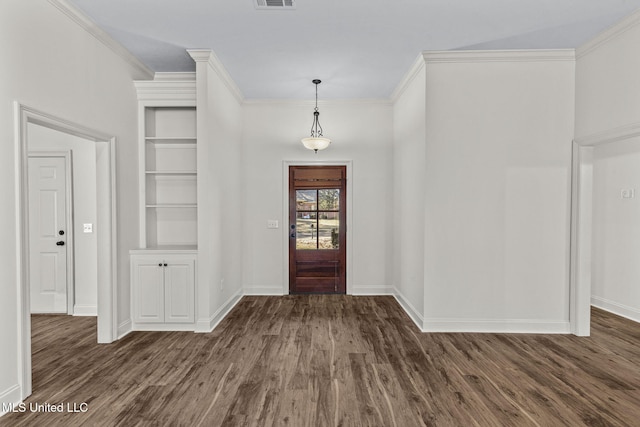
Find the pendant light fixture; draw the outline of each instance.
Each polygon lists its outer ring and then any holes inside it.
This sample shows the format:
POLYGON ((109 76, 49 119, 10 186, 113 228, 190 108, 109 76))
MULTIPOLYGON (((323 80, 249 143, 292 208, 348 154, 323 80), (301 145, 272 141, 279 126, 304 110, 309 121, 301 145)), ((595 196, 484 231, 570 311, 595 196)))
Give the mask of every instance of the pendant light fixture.
POLYGON ((327 148, 331 142, 331 140, 325 137, 323 137, 322 128, 319 122, 318 99, 318 86, 322 81, 318 79, 315 79, 311 82, 314 83, 316 87, 316 97, 314 113, 313 112, 314 118, 311 129, 311 136, 301 140, 302 144, 308 149, 313 150, 317 153, 318 150, 322 150, 327 148))

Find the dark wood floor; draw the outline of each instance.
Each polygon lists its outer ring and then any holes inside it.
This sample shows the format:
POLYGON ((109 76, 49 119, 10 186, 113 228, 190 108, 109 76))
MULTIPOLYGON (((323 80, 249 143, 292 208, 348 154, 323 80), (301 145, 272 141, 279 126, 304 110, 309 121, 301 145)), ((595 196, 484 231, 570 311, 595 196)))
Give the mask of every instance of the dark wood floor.
POLYGON ((111 345, 96 345, 95 319, 61 316, 33 316, 33 394, 26 403, 88 404, 87 413, 13 413, 0 418, 0 425, 22 426, 81 425, 290 426, 561 426, 640 426, 640 325, 599 310, 592 311, 592 336, 588 338, 554 335, 483 334, 421 334, 392 297, 356 297, 332 295, 243 298, 225 320, 211 334, 136 332, 111 345))

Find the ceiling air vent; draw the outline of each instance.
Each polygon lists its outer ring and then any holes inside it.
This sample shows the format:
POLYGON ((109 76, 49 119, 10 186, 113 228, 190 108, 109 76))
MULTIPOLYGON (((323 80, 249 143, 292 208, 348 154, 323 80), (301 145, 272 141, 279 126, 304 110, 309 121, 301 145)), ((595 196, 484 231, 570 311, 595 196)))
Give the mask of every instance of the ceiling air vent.
POLYGON ((254 0, 254 4, 257 9, 268 9, 272 10, 283 9, 295 9, 295 0, 254 0))

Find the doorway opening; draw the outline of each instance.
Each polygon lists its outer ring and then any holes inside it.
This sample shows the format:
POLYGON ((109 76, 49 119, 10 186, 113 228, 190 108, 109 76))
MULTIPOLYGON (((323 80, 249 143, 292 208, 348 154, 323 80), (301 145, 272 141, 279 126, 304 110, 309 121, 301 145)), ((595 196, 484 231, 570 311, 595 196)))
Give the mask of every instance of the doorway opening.
POLYGON ((56 131, 83 138, 95 146, 95 161, 96 179, 95 189, 97 213, 94 231, 97 243, 97 335, 99 343, 108 343, 116 340, 117 326, 117 293, 115 281, 117 274, 116 256, 115 153, 115 137, 79 125, 15 102, 14 107, 15 121, 16 172, 18 211, 16 216, 18 236, 17 246, 18 276, 20 303, 18 309, 19 326, 20 380, 21 395, 24 400, 32 393, 30 285, 29 196, 29 137, 28 126, 34 124, 56 131))
POLYGON ((345 166, 289 166, 289 229, 289 294, 312 293, 331 293, 342 294, 346 293, 346 251, 347 247, 346 230, 346 208, 347 179, 345 166))
MULTIPOLYGON (((573 142, 572 210, 571 249, 571 294, 570 321, 573 334, 580 336, 590 336, 591 306, 599 307, 625 317, 634 318, 634 312, 625 313, 625 308, 617 304, 608 304, 595 297, 595 304, 592 294, 592 284, 594 277, 594 263, 599 262, 594 257, 594 199, 596 184, 601 186, 602 182, 594 184, 594 168, 597 160, 596 149, 614 149, 620 144, 637 143, 640 133, 640 127, 632 126, 578 139, 573 142)), ((622 187, 616 189, 621 192, 616 195, 618 204, 634 197, 633 190, 622 187)), ((610 199, 608 203, 610 209, 613 203, 610 199)), ((615 174, 619 176, 621 171, 617 170, 615 174)), ((602 221, 602 217, 597 220, 602 221)))

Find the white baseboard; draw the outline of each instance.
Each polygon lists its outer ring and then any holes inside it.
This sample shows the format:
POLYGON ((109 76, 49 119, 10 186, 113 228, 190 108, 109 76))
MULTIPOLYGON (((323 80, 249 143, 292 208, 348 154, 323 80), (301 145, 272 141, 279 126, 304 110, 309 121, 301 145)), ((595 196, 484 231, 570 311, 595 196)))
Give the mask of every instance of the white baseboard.
POLYGON ((601 297, 593 296, 591 298, 591 304, 596 307, 612 313, 625 318, 632 320, 636 322, 640 322, 640 311, 639 309, 622 304, 601 297))
POLYGON ((131 319, 128 319, 118 325, 117 336, 117 340, 121 339, 127 335, 133 330, 132 326, 132 322, 131 319))
POLYGON ((195 331, 195 323, 132 323, 132 331, 158 331, 162 332, 177 331, 195 331))
POLYGON ((571 333, 570 324, 568 321, 540 321, 525 319, 500 319, 496 320, 486 319, 437 319, 429 318, 424 320, 422 328, 423 332, 454 333, 464 332, 465 333, 514 333, 567 334, 571 333))
POLYGON ((348 294, 356 296, 366 296, 389 295, 394 295, 394 291, 393 287, 389 286, 352 286, 350 290, 347 288, 348 294))
MULTIPOLYGON (((364 296, 381 295, 393 295, 394 293, 393 287, 389 286, 353 286, 347 289, 347 294, 352 295, 364 296)), ((282 286, 278 285, 279 286, 252 286, 244 287, 244 295, 257 296, 280 296, 288 294, 282 286)))
POLYGON ((445 332, 454 333, 462 332, 469 333, 534 333, 557 334, 567 334, 571 333, 569 321, 540 321, 525 319, 501 319, 497 320, 487 319, 435 319, 433 318, 425 319, 398 289, 394 287, 394 296, 403 309, 422 332, 437 333, 441 333, 445 332))
POLYGON ((282 286, 256 286, 244 287, 243 292, 244 290, 244 295, 259 296, 281 296, 286 294, 282 286))
POLYGON ((423 318, 422 314, 418 312, 415 308, 398 289, 394 287, 393 290, 393 294, 395 298, 407 314, 421 331, 423 327, 423 318))
POLYGON ((95 305, 83 305, 75 304, 73 310, 73 316, 97 316, 97 306, 95 305))
POLYGON ((19 384, 17 384, 0 393, 0 417, 4 415, 13 411, 22 401, 21 392, 21 388, 19 384))
POLYGON ((243 295, 242 290, 239 290, 226 301, 208 320, 199 320, 196 324, 195 333, 207 333, 212 332, 215 328, 222 320, 233 308, 239 302, 243 295))

